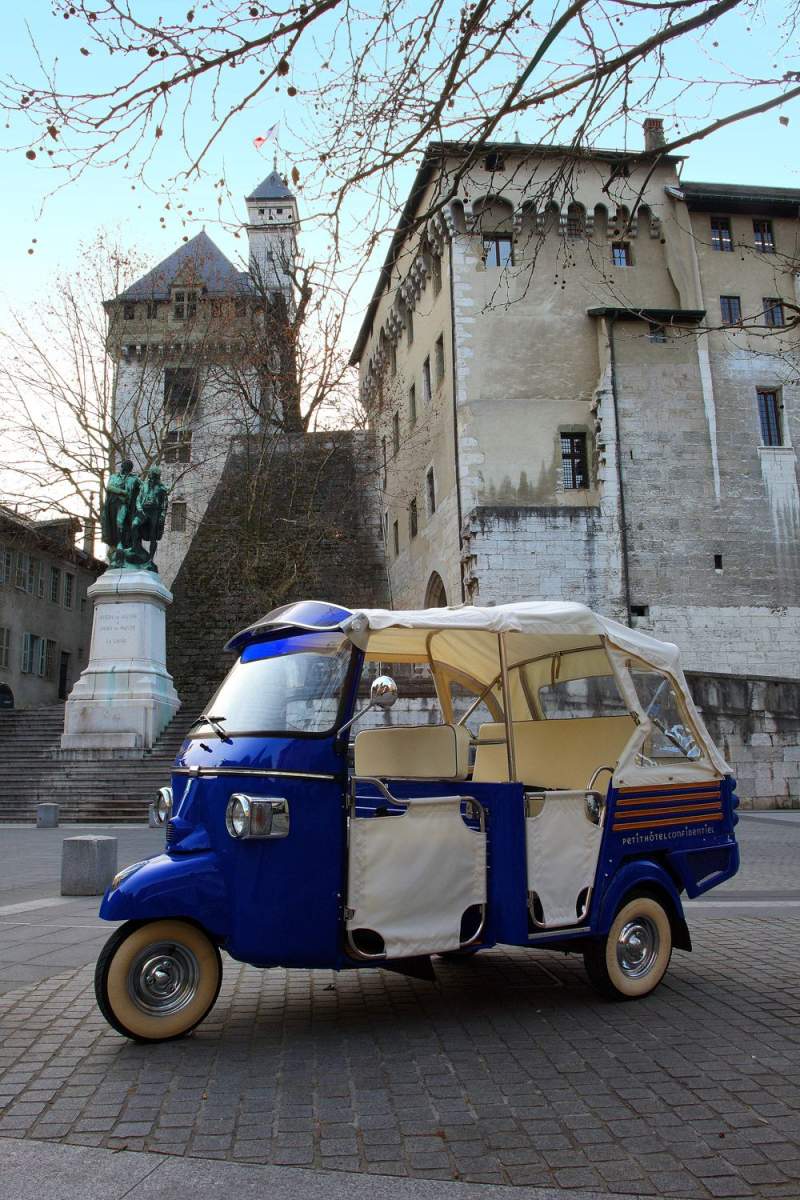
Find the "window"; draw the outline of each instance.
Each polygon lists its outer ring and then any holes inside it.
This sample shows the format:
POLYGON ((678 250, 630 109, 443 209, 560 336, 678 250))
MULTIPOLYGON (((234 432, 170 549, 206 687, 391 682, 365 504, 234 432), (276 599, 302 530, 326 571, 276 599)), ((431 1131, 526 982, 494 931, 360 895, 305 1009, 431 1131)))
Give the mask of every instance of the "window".
POLYGON ((437 339, 435 347, 435 379, 437 387, 441 384, 444 378, 445 371, 444 348, 444 338, 441 334, 437 339))
POLYGON ((509 265, 513 265, 513 254, 512 237, 508 235, 483 235, 483 261, 488 268, 503 268, 509 265))
POLYGON ((184 532, 186 529, 187 505, 185 501, 173 501, 170 505, 170 531, 175 532, 184 532))
POLYGON ((11 583, 13 571, 13 560, 12 551, 0 545, 0 584, 11 583))
POLYGON ((400 421, 399 412, 396 411, 393 415, 392 422, 392 435, 393 453, 395 456, 399 453, 400 447, 400 421))
POLYGON ((42 596, 44 595, 44 582, 41 562, 28 553, 18 552, 15 586, 28 594, 42 596))
POLYGON ((44 643, 44 661, 42 674, 48 679, 53 679, 55 675, 56 642, 48 638, 44 643))
POLYGON ((573 490, 588 488, 587 454, 586 449, 586 433, 560 435, 561 446, 563 485, 566 490, 573 490))
POLYGON ((578 206, 574 207, 570 206, 567 213, 566 228, 567 237, 572 239, 581 238, 585 232, 585 215, 583 209, 578 206))
POLYGON ((410 347, 413 344, 414 338, 413 313, 411 308, 406 308, 405 313, 405 318, 407 343, 410 347))
POLYGON ((68 572, 64 572, 64 607, 68 609, 72 609, 74 602, 74 592, 75 576, 68 572))
POLYGON ((426 406, 430 404, 432 396, 431 377, 431 372, 430 357, 426 357, 423 364, 423 402, 426 406))
POLYGON ((725 217, 711 217, 710 221, 711 241, 712 250, 733 252, 733 244, 729 218, 725 217))
MULTIPOLYGON (((21 670, 23 674, 35 674, 44 678, 47 668, 47 642, 39 636, 29 632, 24 632, 22 641, 21 670)), ((55 643, 51 643, 54 653, 55 643)))
POLYGON ((490 172, 505 171, 505 158, 501 153, 491 152, 486 155, 484 162, 484 166, 485 170, 490 172))
POLYGON ((399 524, 396 519, 393 523, 393 545, 395 557, 399 555, 399 524))
POLYGON ((172 412, 190 408, 196 401, 198 397, 198 371, 194 368, 165 368, 164 375, 164 399, 167 409, 172 412))
POLYGON ((384 512, 383 521, 383 529, 384 545, 388 550, 389 526, 389 515, 388 510, 384 512))
POLYGON ((627 267, 632 266, 632 257, 630 245, 626 242, 616 242, 612 244, 612 262, 614 266, 621 267, 627 267))
POLYGON ((415 385, 412 384, 409 390, 409 423, 411 427, 415 426, 417 419, 416 390, 415 385))
POLYGON ((382 462, 383 489, 385 492, 387 485, 387 439, 384 435, 381 440, 382 462))
POLYGON ((679 699, 667 678, 654 671, 641 668, 630 672, 641 705, 651 724, 651 731, 642 747, 642 753, 646 759, 684 759, 695 760, 701 757, 701 753, 694 740, 693 733, 684 716, 679 699))
POLYGON ((148 301, 146 304, 146 316, 148 320, 158 319, 158 303, 155 301, 148 301))
POLYGON ((781 406, 779 394, 776 390, 765 390, 759 389, 757 393, 758 407, 762 441, 764 446, 783 446, 783 440, 781 414, 781 406))
POLYGON ((192 431, 183 429, 172 429, 167 432, 163 448, 164 463, 189 463, 191 458, 192 431))
POLYGON ((123 316, 124 320, 134 320, 136 316, 136 303, 127 302, 123 304, 123 316))
POLYGON ((714 570, 718 572, 723 572, 723 556, 720 554, 716 554, 713 556, 714 566, 714 570))
POLYGON ((432 278, 433 292, 435 297, 439 295, 442 287, 442 263, 440 255, 432 255, 432 278))
POLYGON ((742 319, 741 310, 741 302, 739 296, 720 296, 721 321, 723 325, 733 325, 740 324, 742 319))
POLYGON ((664 325, 652 322, 649 325, 649 340, 651 343, 662 344, 667 342, 667 334, 664 325))
POLYGON ((0 668, 5 669, 9 669, 10 665, 10 629, 6 627, 0 627, 0 668))
POLYGON ((769 253, 774 253, 775 247, 772 225, 771 221, 761 220, 754 220, 753 223, 755 248, 760 252, 769 253))
POLYGON ((61 591, 61 572, 59 568, 50 566, 50 579, 49 598, 51 602, 58 604, 60 599, 61 591))
POLYGON ((392 376, 395 376, 397 371, 397 353, 396 344, 392 342, 389 348, 389 354, 390 372, 392 376))
POLYGON ((180 289, 174 291, 173 298, 173 315, 176 320, 186 320, 194 318, 197 312, 197 303, 198 293, 197 289, 180 289))
POLYGON ((411 539, 416 538, 418 531, 418 511, 416 497, 411 502, 409 508, 409 534, 411 539))
POLYGON ((426 491, 428 511, 428 515, 433 515, 436 510, 436 498, 434 472, 432 467, 426 472, 426 491))
POLYGON ((773 297, 763 298, 763 312, 765 325, 769 327, 781 327, 785 325, 783 304, 780 298, 773 297))

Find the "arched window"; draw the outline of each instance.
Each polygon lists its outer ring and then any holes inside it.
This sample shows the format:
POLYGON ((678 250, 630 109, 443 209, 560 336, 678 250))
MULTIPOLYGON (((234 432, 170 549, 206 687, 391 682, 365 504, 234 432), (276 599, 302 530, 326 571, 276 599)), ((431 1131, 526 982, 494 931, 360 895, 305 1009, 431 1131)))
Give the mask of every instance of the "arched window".
POLYGON ((425 608, 447 607, 447 598, 444 584, 440 576, 437 572, 433 572, 428 582, 425 598, 425 608))

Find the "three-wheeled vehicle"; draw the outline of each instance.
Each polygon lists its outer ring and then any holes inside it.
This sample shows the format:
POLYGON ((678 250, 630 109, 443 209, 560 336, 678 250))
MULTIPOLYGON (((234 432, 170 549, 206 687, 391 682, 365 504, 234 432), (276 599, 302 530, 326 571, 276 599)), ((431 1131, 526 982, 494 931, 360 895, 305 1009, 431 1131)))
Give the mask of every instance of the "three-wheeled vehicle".
POLYGON ((572 603, 546 602, 408 611, 350 610, 319 602, 301 602, 275 610, 230 640, 238 659, 183 747, 157 805, 166 826, 166 852, 118 872, 102 902, 101 918, 123 922, 100 953, 95 980, 99 1008, 118 1032, 141 1041, 158 1041, 186 1034, 207 1016, 221 987, 221 947, 234 958, 261 967, 388 968, 433 978, 431 955, 463 956, 500 944, 582 952, 589 978, 602 992, 619 1000, 645 996, 661 982, 674 948, 692 949, 680 895, 696 896, 732 876, 738 868, 734 781, 692 701, 675 648, 572 603), (393 724, 389 710, 399 693, 386 665, 399 673, 430 672, 438 699, 440 723, 393 724), (361 676, 373 682, 366 709, 358 696, 361 676), (351 729, 364 718, 351 748, 351 729))

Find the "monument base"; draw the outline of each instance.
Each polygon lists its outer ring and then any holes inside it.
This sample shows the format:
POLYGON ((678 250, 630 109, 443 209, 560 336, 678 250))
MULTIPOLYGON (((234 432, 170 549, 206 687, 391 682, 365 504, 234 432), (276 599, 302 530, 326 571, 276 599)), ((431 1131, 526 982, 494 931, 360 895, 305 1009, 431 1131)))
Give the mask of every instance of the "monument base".
POLYGON ((150 748, 181 705, 166 666, 165 612, 173 597, 157 575, 145 570, 109 569, 86 592, 94 604, 90 659, 67 700, 62 750, 144 751, 150 748))

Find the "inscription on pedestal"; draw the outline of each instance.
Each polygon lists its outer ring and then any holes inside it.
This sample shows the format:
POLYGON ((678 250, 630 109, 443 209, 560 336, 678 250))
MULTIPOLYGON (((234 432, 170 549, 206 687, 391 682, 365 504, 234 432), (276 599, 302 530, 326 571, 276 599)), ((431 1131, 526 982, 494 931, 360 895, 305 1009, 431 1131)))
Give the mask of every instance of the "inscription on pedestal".
POLYGON ((118 603, 120 604, 100 604, 96 607, 93 640, 93 656, 104 658, 112 657, 125 659, 136 655, 141 634, 140 623, 140 615, 135 604, 118 603))

